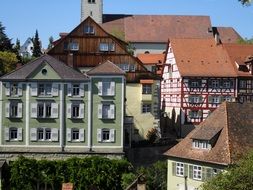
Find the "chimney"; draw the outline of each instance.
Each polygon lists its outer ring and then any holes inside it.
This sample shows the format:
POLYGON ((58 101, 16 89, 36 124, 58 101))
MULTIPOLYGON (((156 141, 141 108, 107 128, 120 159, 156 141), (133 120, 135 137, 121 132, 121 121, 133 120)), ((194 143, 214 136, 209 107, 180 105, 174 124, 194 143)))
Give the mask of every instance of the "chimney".
POLYGON ((220 37, 218 33, 216 33, 214 37, 215 37, 215 39, 216 45, 220 45, 221 43, 220 37))
POLYGON ((69 53, 67 56, 67 65, 73 68, 74 64, 74 58, 73 53, 69 53))

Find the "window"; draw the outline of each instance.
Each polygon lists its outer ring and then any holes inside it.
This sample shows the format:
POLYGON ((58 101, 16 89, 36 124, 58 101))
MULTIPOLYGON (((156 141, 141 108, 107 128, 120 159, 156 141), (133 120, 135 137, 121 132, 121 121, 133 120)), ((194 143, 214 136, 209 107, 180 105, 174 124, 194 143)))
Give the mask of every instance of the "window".
POLYGON ((88 3, 95 3, 95 0, 88 0, 88 3))
POLYGON ((76 141, 79 140, 79 129, 72 129, 72 140, 76 141))
POLYGON ((73 84, 73 91, 72 95, 75 96, 79 96, 80 92, 80 89, 79 84, 73 84))
POLYGON ((115 50, 115 43, 109 43, 109 51, 114 52, 115 50))
POLYGON ((223 100, 229 102, 233 101, 232 100, 232 97, 230 96, 223 96, 223 100))
POLYGON ((243 80, 240 80, 239 83, 239 87, 242 88, 247 88, 247 81, 243 80))
POLYGON ((7 82, 9 83, 5 83, 5 92, 6 96, 10 96, 15 97, 22 96, 23 86, 23 84, 21 83, 11 83, 7 82))
POLYGON ((228 80, 224 81, 223 82, 223 88, 227 88, 227 89, 231 87, 231 82, 228 80))
POLYGON ((38 141, 47 141, 51 140, 51 129, 49 128, 38 128, 37 131, 37 137, 38 141))
POLYGON ((151 111, 151 104, 143 104, 142 107, 142 113, 150 113, 151 111))
POLYGON ((189 84, 191 85, 188 85, 192 88, 202 87, 201 86, 201 80, 190 80, 189 84))
POLYGON ((115 142, 115 129, 109 129, 105 128, 103 129, 97 129, 97 138, 98 142, 115 142))
POLYGON ((214 88, 219 88, 220 84, 218 83, 220 83, 219 80, 212 80, 211 83, 211 87, 214 88))
POLYGON ((51 103, 49 102, 45 102, 47 103, 39 103, 38 106, 38 117, 41 118, 50 118, 51 116, 51 108, 52 110, 51 103))
POLYGON ((113 104, 108 103, 105 103, 98 105, 98 118, 101 119, 115 119, 115 105, 113 104))
POLYGON ((38 87, 38 95, 41 96, 51 96, 52 94, 52 85, 50 84, 39 84, 38 87))
POLYGON ((31 117, 34 118, 58 118, 58 105, 59 104, 50 102, 46 101, 48 102, 44 102, 32 103, 31 106, 31 117))
POLYGON ((18 96, 18 84, 17 83, 13 83, 12 85, 11 83, 11 91, 10 94, 11 92, 11 96, 18 96))
POLYGON ((85 107, 84 103, 83 103, 80 101, 74 101, 71 103, 67 104, 67 118, 78 119, 83 119, 84 117, 84 111, 85 107))
POLYGON ((216 104, 222 103, 221 102, 221 96, 209 96, 209 103, 216 104))
POLYGON ((76 42, 71 42, 69 45, 69 49, 73 51, 75 51, 79 50, 79 44, 76 42))
POLYGON ((99 48, 99 50, 105 52, 105 51, 109 51, 109 48, 108 43, 100 43, 99 48))
POLYGON ((6 106, 5 109, 5 113, 7 118, 22 118, 22 103, 21 103, 17 101, 10 101, 12 102, 7 102, 5 106, 6 106))
POLYGON ((115 82, 113 81, 105 81, 101 82, 98 82, 98 95, 103 96, 114 96, 115 94, 115 82))
POLYGON ((10 128, 10 140, 18 140, 18 129, 16 128, 10 128))
POLYGON ((191 110, 189 113, 189 118, 192 119, 198 119, 202 117, 202 111, 200 110, 191 110))
POLYGON ((129 64, 125 63, 121 64, 118 66, 124 71, 128 72, 130 68, 129 69, 129 64))
POLYGON ((152 85, 150 84, 143 84, 142 87, 142 94, 151 94, 152 92, 152 85))
POLYGON ((18 107, 17 103, 12 103, 10 109, 11 113, 9 114, 11 114, 11 118, 14 118, 18 116, 18 107))
POLYGON ((177 162, 176 165, 176 175, 179 176, 184 176, 184 164, 182 163, 177 162))
POLYGON ((208 149, 209 147, 209 142, 206 140, 193 140, 193 147, 195 148, 204 149, 208 149))
POLYGON ((130 72, 135 72, 136 68, 137 67, 133 64, 130 64, 130 70, 129 68, 130 72))
POLYGON ((95 34, 95 31, 93 26, 89 25, 85 25, 84 30, 85 34, 91 34, 91 35, 95 34))
POLYGON ((189 96, 189 103, 202 103, 202 98, 203 100, 202 96, 196 95, 198 96, 195 95, 193 96, 189 96))
POLYGON ((202 178, 202 167, 201 166, 193 165, 193 179, 197 180, 201 180, 202 178))

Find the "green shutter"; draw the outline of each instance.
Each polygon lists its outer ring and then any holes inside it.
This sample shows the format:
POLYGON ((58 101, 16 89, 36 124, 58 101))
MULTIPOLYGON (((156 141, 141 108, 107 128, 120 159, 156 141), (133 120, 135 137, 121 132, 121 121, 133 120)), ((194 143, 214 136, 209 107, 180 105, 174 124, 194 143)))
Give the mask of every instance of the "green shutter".
POLYGON ((193 165, 189 165, 189 178, 192 179, 193 179, 193 165))
POLYGON ((188 164, 184 164, 184 176, 188 176, 188 164))
POLYGON ((176 162, 172 162, 172 175, 175 176, 176 174, 176 162))

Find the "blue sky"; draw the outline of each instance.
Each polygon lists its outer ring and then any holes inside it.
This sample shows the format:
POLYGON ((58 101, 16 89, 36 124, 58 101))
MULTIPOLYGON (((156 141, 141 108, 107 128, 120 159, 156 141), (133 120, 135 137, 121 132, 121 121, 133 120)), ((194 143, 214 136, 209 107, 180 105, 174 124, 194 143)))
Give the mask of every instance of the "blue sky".
MULTIPOLYGON (((80 20, 80 0, 1 0, 0 7, 0 21, 6 28, 6 33, 8 37, 13 39, 13 44, 17 38, 21 40, 21 44, 29 37, 33 37, 37 28, 43 44, 43 47, 47 47, 49 37, 52 36, 57 40, 59 32, 69 32, 79 24, 80 20)), ((104 13, 137 14, 152 14, 181 15, 210 15, 213 26, 232 26, 242 35, 240 36, 249 38, 253 37, 253 29, 252 25, 253 21, 253 5, 248 7, 244 7, 236 0, 104 0, 104 13)))

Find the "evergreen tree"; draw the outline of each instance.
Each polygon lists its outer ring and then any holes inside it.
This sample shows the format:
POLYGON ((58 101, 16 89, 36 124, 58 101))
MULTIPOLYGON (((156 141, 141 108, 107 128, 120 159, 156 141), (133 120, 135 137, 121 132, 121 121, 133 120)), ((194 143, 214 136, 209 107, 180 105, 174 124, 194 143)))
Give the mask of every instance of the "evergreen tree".
POLYGON ((22 58, 19 53, 21 47, 20 44, 20 40, 18 39, 17 38, 16 43, 14 47, 14 53, 16 54, 17 58, 20 63, 22 62, 22 58))
POLYGON ((53 42, 54 40, 52 36, 50 36, 49 39, 48 50, 52 48, 53 46, 53 42))
POLYGON ((38 30, 36 30, 35 35, 35 37, 33 39, 33 47, 34 45, 33 52, 33 57, 40 57, 42 55, 41 48, 41 44, 39 38, 38 30))
POLYGON ((13 47, 12 49, 13 44, 11 44, 11 39, 9 39, 5 33, 5 28, 0 21, 0 51, 13 51, 13 47))

